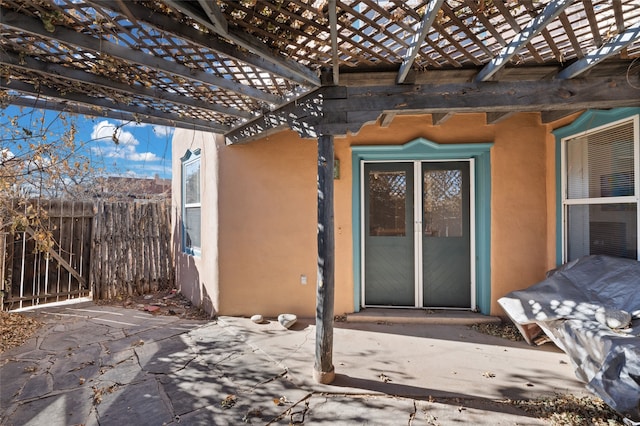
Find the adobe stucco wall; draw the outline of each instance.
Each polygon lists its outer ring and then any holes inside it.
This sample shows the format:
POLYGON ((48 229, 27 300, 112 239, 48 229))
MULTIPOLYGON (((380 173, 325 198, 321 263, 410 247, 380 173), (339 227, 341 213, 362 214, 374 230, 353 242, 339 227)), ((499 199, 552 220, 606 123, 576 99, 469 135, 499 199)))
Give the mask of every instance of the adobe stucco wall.
POLYGON ((219 312, 218 262, 218 146, 224 143, 222 136, 210 133, 189 131, 182 129, 176 129, 172 142, 172 169, 173 173, 172 186, 172 244, 176 261, 176 287, 195 304, 202 307, 212 316, 219 312), (201 148, 201 206, 202 218, 201 225, 202 239, 201 256, 192 256, 182 253, 181 216, 181 199, 182 195, 181 178, 181 159, 188 150, 194 151, 201 148))
POLYGON ((352 144, 381 144, 406 143, 420 136, 437 143, 471 143, 494 142, 491 152, 491 251, 491 314, 504 315, 496 300, 510 291, 528 286, 544 278, 545 272, 554 266, 555 246, 547 243, 549 230, 546 223, 555 221, 555 210, 551 211, 547 208, 548 201, 553 199, 547 198, 548 182, 552 180, 551 188, 555 183, 553 169, 548 172, 547 168, 554 160, 548 162, 549 154, 553 157, 553 146, 549 146, 547 139, 550 129, 541 124, 538 113, 515 115, 494 125, 486 125, 485 114, 459 114, 439 126, 432 126, 430 116, 397 116, 387 129, 369 125, 355 137, 351 138, 352 144))
MULTIPOLYGON (((219 313, 227 315, 250 315, 258 313, 268 316, 288 312, 307 317, 315 316, 316 286, 316 154, 316 140, 301 140, 293 131, 285 131, 245 145, 227 146, 218 145, 219 182, 218 287, 205 285, 219 313), (300 284, 304 274, 308 284, 300 284)), ((432 126, 430 116, 397 116, 389 127, 365 126, 357 135, 335 139, 335 153, 340 162, 340 179, 335 181, 336 276, 335 313, 353 312, 354 299, 352 229, 351 145, 403 144, 420 137, 439 143, 494 143, 491 153, 492 183, 491 236, 492 314, 504 315, 495 300, 509 291, 528 286, 543 278, 546 271, 555 266, 555 195, 554 146, 550 127, 541 124, 539 114, 516 114, 495 125, 486 125, 484 114, 457 115, 440 126, 432 126)), ((201 280, 217 281, 208 273, 215 260, 204 254, 205 264, 196 264, 201 280)), ((203 217, 212 220, 203 203, 203 217)), ((181 156, 185 151, 174 147, 174 153, 181 156)), ((213 180, 205 184, 212 192, 213 180)), ((209 159, 205 146, 208 177, 209 159)), ((203 233, 203 241, 210 239, 203 233)))
POLYGON ((236 145, 223 148, 220 152, 220 266, 220 312, 227 315, 244 315, 259 314, 273 316, 286 312, 309 317, 314 316, 316 295, 316 255, 317 251, 316 232, 316 142, 312 140, 300 140, 295 132, 288 131, 244 145, 236 145), (301 284, 301 276, 305 276, 308 284, 301 284))

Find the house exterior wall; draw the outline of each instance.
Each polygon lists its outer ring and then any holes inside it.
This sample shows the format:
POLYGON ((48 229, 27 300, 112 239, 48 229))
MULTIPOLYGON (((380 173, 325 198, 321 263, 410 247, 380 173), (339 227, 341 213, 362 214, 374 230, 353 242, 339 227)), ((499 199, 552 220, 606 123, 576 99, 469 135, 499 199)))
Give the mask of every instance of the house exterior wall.
MULTIPOLYGON (((193 266, 187 260, 190 256, 178 256, 184 263, 182 269, 188 281, 196 281, 186 272, 191 265, 197 269, 202 283, 204 276, 220 285, 200 284, 213 298, 216 312, 226 315, 250 315, 258 313, 269 317, 288 311, 307 318, 315 315, 316 289, 316 203, 317 141, 302 140, 293 131, 284 131, 244 145, 225 146, 211 142, 203 145, 203 180, 213 175, 209 168, 219 166, 218 177, 219 232, 217 249, 218 263, 203 248, 202 259, 192 259, 193 266), (218 280, 209 277, 209 269, 218 264, 218 280), (307 284, 301 284, 301 276, 306 276, 307 284), (214 159, 210 159, 209 151, 214 151, 214 159)), ((484 114, 458 114, 441 125, 433 126, 429 115, 398 115, 385 129, 375 124, 365 126, 357 135, 335 139, 335 156, 340 162, 340 179, 334 180, 335 214, 335 314, 354 312, 354 267, 352 233, 352 214, 351 147, 358 145, 391 145, 404 144, 417 138, 424 138, 439 144, 476 143, 491 143, 491 243, 491 314, 504 315, 496 300, 507 292, 528 286, 542 279, 548 269, 555 267, 555 180, 553 139, 550 126, 541 124, 539 113, 519 113, 494 125, 487 125, 484 114)), ((174 158, 184 155, 186 139, 192 141, 192 132, 176 132, 174 139, 174 158)), ((214 216, 203 203, 202 215, 210 227, 214 216)), ((203 186, 203 195, 215 191, 213 178, 203 186)), ((211 242, 203 224, 203 246, 211 242)), ((174 195, 179 191, 174 178, 174 195)), ((180 164, 174 161, 174 172, 180 164)))
POLYGON ((219 300, 218 259, 219 248, 218 243, 219 224, 218 215, 218 147, 224 144, 224 137, 210 133, 176 129, 172 143, 172 169, 173 173, 172 186, 172 243, 176 265, 175 287, 196 305, 201 307, 212 316, 218 313, 220 308, 219 300), (202 221, 201 226, 201 246, 200 256, 192 256, 183 252, 182 239, 182 219, 181 202, 182 198, 181 159, 186 153, 200 149, 201 166, 200 175, 202 221))
POLYGON ((221 313, 232 315, 249 315, 253 314, 274 315, 285 312, 309 317, 314 315, 316 295, 316 241, 317 217, 316 196, 317 142, 308 140, 300 140, 295 132, 286 131, 273 136, 247 144, 226 147, 220 151, 220 299, 221 313), (301 284, 301 276, 306 276, 307 284, 301 284))

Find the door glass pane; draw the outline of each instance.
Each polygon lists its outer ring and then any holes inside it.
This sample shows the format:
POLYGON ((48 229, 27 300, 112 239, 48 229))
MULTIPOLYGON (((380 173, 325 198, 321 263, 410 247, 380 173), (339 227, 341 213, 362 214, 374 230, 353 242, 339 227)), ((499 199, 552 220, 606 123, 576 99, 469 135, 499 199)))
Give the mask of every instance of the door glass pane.
POLYGON ((461 237, 463 234, 463 220, 462 209, 463 205, 462 188, 462 170, 425 170, 423 174, 423 180, 424 231, 425 236, 438 237, 461 237))
POLYGON ((572 205, 568 206, 567 224, 568 228, 568 261, 574 260, 586 255, 602 254, 633 259, 637 259, 637 205, 633 203, 618 203, 614 204, 590 205, 572 205))
POLYGON ((402 171, 369 171, 368 175, 369 185, 369 236, 406 236, 406 214, 407 180, 406 172, 402 171))

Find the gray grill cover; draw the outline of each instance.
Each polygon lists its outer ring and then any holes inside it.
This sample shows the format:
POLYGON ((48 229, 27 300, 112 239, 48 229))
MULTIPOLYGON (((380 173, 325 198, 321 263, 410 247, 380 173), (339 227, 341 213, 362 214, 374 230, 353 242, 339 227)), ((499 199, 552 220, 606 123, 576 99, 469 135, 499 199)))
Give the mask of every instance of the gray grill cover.
MULTIPOLYGON (((640 421, 640 319, 640 265, 639 261, 598 255, 584 257, 563 266, 549 274, 548 278, 524 290, 514 291, 499 299, 499 303, 524 334, 531 324, 536 324, 570 357, 577 377, 586 383, 587 388, 597 395, 618 412, 634 421, 640 421), (631 326, 624 330, 614 330, 597 321, 595 314, 598 308, 626 311, 634 316, 631 326)), ((530 343, 532 336, 525 336, 530 343)))

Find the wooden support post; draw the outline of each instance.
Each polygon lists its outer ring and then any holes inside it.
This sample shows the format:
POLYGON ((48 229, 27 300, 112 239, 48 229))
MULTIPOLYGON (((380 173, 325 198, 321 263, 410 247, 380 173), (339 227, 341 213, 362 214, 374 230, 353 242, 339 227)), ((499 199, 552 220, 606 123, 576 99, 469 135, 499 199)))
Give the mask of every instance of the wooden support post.
POLYGON ((330 135, 321 135, 318 140, 318 173, 317 177, 318 217, 317 242, 318 246, 316 320, 316 331, 315 360, 313 376, 317 383, 327 384, 333 382, 335 375, 334 367, 332 362, 333 342, 334 284, 334 211, 333 192, 334 138, 330 135))

